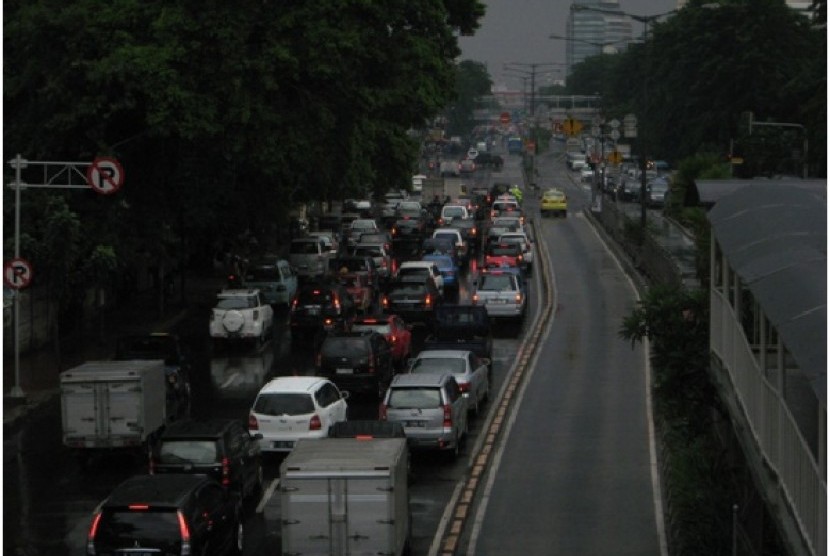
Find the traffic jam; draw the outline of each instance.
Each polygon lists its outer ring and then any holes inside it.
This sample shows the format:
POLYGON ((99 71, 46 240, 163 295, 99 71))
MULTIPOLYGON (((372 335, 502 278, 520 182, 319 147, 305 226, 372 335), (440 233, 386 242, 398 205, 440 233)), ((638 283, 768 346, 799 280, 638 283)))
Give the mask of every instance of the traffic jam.
POLYGON ((333 544, 348 539, 352 550, 399 554, 406 550, 427 551, 451 495, 445 481, 462 481, 472 444, 482 432, 485 416, 506 381, 532 308, 534 237, 522 196, 519 159, 504 161, 496 154, 471 147, 457 160, 424 168, 425 175, 414 176, 411 191, 392 191, 383 198, 347 200, 291 239, 286 256, 237 260, 207 312, 207 325, 196 316, 186 326, 207 328, 204 349, 186 349, 175 333, 136 337, 116 361, 86 363, 61 376, 64 441, 87 472, 109 465, 111 453, 146 446, 150 458, 138 464, 136 475, 121 483, 96 508, 87 533, 86 554, 109 554, 124 548, 199 553, 206 548, 221 553, 331 553, 333 544), (114 417, 106 413, 116 398, 142 418, 141 427, 110 428, 104 437, 89 424, 114 417), (388 489, 388 494, 371 502, 353 496, 368 489, 388 489), (366 484, 365 473, 384 468, 379 486, 366 484), (188 514, 220 518, 223 527, 213 527, 188 514), (202 368, 209 368, 209 386, 201 382, 202 368), (337 513, 347 512, 346 524, 338 524, 337 513))

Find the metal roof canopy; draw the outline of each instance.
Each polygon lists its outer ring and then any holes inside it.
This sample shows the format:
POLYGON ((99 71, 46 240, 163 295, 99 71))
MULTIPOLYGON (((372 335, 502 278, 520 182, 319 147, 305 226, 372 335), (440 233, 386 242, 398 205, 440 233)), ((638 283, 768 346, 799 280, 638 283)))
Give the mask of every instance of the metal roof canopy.
POLYGON ((702 180, 697 183, 701 196, 718 201, 708 214, 713 234, 732 267, 759 303, 801 369, 808 377, 819 400, 826 404, 827 338, 827 201, 826 180, 795 180, 702 180), (716 198, 712 191, 721 192, 716 198))

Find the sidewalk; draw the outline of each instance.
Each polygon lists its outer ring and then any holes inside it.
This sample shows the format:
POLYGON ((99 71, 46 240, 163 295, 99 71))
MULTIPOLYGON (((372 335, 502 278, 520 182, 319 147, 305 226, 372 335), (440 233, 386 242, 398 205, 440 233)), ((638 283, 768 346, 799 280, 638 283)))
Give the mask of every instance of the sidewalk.
POLYGON ((182 305, 178 291, 174 291, 162 315, 154 291, 141 292, 119 307, 108 312, 105 317, 102 336, 98 326, 90 326, 73 342, 62 342, 60 360, 51 344, 19 355, 20 386, 24 394, 24 398, 14 398, 9 395, 15 382, 15 361, 13 349, 3 353, 3 432, 7 435, 16 431, 26 417, 58 397, 60 372, 91 360, 111 359, 114 353, 116 339, 123 335, 170 331, 187 313, 194 303, 210 300, 215 292, 224 285, 223 278, 210 270, 203 273, 190 272, 186 277, 187 306, 182 305))

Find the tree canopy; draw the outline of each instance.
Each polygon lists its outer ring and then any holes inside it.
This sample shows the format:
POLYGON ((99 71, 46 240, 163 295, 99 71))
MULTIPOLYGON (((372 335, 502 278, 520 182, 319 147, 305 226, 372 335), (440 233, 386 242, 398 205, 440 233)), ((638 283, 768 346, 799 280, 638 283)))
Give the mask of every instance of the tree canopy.
MULTIPOLYGON (((793 173, 798 158, 790 154, 796 144, 800 146, 799 134, 754 130, 755 139, 748 138, 748 127, 741 124, 746 113, 751 111, 757 121, 784 122, 803 125, 808 133, 811 175, 826 175, 826 39, 824 29, 789 7, 781 0, 726 0, 717 3, 692 1, 667 20, 651 23, 647 42, 632 45, 620 54, 593 57, 574 67, 567 89, 573 94, 602 93, 604 110, 615 118, 632 111, 638 115, 641 136, 649 153, 656 158, 676 160, 702 152, 728 153, 731 141, 748 153, 753 152, 756 164, 737 169, 752 175, 760 173, 793 173)), ((823 13, 823 0, 816 7, 817 13, 823 13)))
POLYGON ((19 153, 31 161, 91 161, 95 156, 110 155, 120 159, 128 179, 125 186, 108 205, 112 217, 100 218, 101 202, 90 195, 59 194, 80 217, 83 237, 105 238, 119 244, 114 250, 96 250, 92 240, 81 251, 116 254, 124 264, 133 252, 149 246, 179 256, 201 254, 213 242, 244 230, 267 231, 284 218, 291 202, 326 199, 386 189, 408 183, 418 150, 406 132, 439 113, 455 95, 458 35, 474 32, 485 9, 479 0, 368 1, 364 0, 242 0, 232 3, 213 0, 116 0, 102 4, 95 0, 10 0, 4 4, 5 160, 19 153))

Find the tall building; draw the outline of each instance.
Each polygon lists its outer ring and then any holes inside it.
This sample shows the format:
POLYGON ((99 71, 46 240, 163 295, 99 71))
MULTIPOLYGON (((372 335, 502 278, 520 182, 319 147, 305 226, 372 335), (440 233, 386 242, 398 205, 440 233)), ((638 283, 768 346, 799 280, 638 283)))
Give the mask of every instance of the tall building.
POLYGON ((624 14, 620 7, 618 0, 575 0, 571 6, 568 20, 566 24, 566 71, 569 76, 572 67, 589 57, 601 54, 602 52, 611 53, 623 50, 633 37, 632 20, 624 14), (589 6, 591 10, 579 10, 580 6, 589 6))

